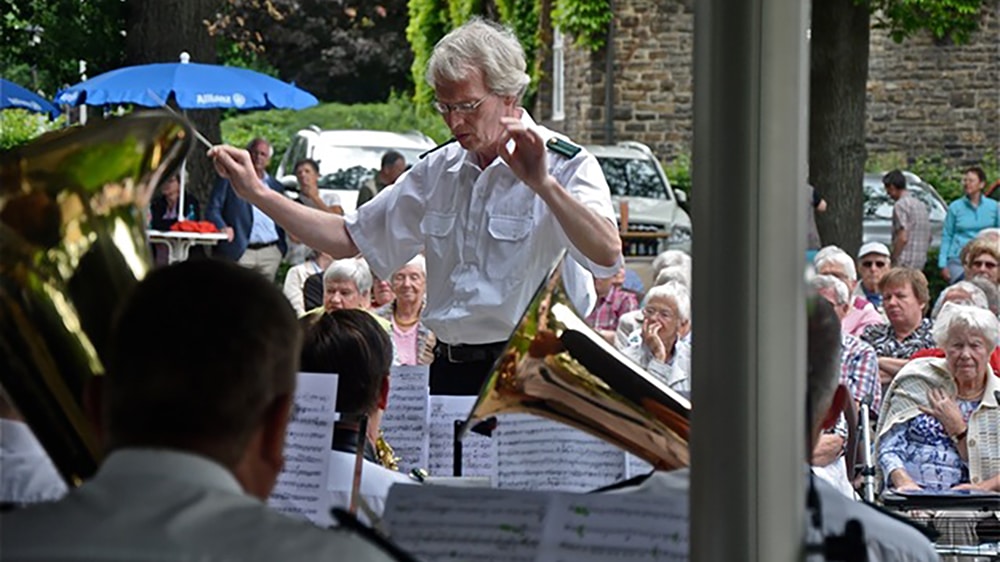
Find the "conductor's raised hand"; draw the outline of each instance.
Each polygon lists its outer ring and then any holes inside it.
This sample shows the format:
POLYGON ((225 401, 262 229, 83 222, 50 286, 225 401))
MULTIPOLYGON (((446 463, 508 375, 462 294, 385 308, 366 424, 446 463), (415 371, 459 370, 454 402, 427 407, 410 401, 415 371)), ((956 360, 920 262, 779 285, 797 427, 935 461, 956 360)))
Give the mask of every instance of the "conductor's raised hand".
POLYGON ((249 153, 246 150, 227 145, 218 145, 211 148, 208 152, 208 156, 212 159, 215 169, 220 176, 229 180, 234 189, 240 197, 252 201, 258 196, 265 195, 267 188, 258 178, 249 153))
POLYGON ((527 128, 519 119, 510 117, 502 117, 501 122, 505 128, 498 151, 499 155, 519 179, 540 195, 554 184, 548 172, 546 150, 544 141, 537 131, 527 128), (514 144, 513 150, 509 150, 507 145, 512 139, 514 144))

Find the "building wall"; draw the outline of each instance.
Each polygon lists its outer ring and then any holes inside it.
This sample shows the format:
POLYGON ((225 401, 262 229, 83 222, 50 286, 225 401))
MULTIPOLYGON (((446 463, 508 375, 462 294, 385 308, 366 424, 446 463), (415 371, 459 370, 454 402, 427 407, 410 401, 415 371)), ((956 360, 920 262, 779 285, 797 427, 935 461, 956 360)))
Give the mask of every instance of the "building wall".
MULTIPOLYGON (((871 158, 903 161, 925 156, 943 156, 953 165, 979 161, 988 152, 1000 157, 1000 2, 993 0, 983 14, 981 26, 968 44, 959 46, 937 44, 925 33, 896 45, 884 30, 872 29, 868 93, 867 149, 871 158)), ((666 162, 681 153, 690 153, 692 137, 693 0, 618 0, 615 7, 613 140, 637 140, 647 144, 666 162)), ((568 38, 565 59, 565 120, 551 122, 551 59, 543 61, 543 83, 537 98, 536 117, 582 143, 606 144, 604 75, 606 49, 593 53, 572 47, 568 38)))

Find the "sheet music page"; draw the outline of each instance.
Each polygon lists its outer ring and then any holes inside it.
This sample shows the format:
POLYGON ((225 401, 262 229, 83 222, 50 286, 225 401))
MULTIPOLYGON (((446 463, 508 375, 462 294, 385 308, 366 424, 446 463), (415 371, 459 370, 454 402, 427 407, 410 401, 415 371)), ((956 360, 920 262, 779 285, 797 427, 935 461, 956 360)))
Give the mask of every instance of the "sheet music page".
POLYGON ((423 562, 451 561, 504 562, 533 562, 538 552, 546 506, 551 500, 551 496, 527 492, 505 491, 486 488, 454 488, 435 486, 394 486, 391 490, 386 504, 384 521, 394 542, 423 562))
POLYGON ((625 478, 627 479, 642 475, 647 474, 653 470, 653 465, 652 465, 643 459, 631 453, 626 452, 626 473, 625 478))
POLYGON ((537 560, 548 562, 606 562, 616 560, 643 561, 680 561, 689 559, 689 532, 687 495, 667 496, 650 496, 634 494, 557 494, 547 512, 543 537, 537 560))
POLYGON ((622 480, 625 474, 625 452, 615 446, 567 425, 528 414, 506 414, 498 417, 499 422, 494 438, 497 442, 497 488, 529 490, 544 490, 578 492, 590 491, 622 480))
POLYGON ((329 519, 325 511, 329 501, 326 492, 326 485, 329 463, 329 452, 332 442, 333 426, 337 416, 334 410, 336 403, 338 376, 330 374, 298 373, 292 417, 288 425, 284 453, 285 460, 284 467, 268 500, 268 505, 287 515, 312 521, 317 523, 329 519))
POLYGON ((383 414, 381 425, 386 440, 399 458, 399 471, 406 474, 414 468, 426 468, 428 464, 429 432, 429 366, 424 365, 416 366, 394 366, 391 371, 389 396, 387 407, 383 414))
MULTIPOLYGON (((430 401, 431 410, 430 418, 429 455, 427 469, 432 476, 453 476, 454 420, 465 420, 475 403, 476 396, 431 396, 430 401)), ((493 480, 497 456, 496 439, 470 432, 462 442, 463 451, 462 476, 486 476, 493 480)))

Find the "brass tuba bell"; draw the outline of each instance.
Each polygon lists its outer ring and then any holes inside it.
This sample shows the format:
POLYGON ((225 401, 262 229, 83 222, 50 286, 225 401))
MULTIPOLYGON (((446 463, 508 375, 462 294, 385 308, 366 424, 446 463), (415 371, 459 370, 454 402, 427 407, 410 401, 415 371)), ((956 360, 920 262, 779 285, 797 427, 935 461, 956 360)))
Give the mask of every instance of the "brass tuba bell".
POLYGON ((658 469, 680 468, 689 464, 688 449, 690 402, 614 348, 576 314, 563 282, 562 266, 566 260, 560 260, 539 288, 482 388, 463 430, 463 435, 478 421, 500 413, 523 412, 546 417, 575 427, 614 444, 644 459, 658 469))
POLYGON ((112 313, 123 296, 148 271, 151 262, 144 232, 145 210, 154 187, 178 166, 191 144, 188 126, 180 119, 161 112, 144 112, 47 134, 26 145, 0 154, 0 382, 69 484, 75 485, 95 472, 101 454, 98 435, 83 409, 84 389, 91 377, 103 375, 102 356, 106 353, 112 313))

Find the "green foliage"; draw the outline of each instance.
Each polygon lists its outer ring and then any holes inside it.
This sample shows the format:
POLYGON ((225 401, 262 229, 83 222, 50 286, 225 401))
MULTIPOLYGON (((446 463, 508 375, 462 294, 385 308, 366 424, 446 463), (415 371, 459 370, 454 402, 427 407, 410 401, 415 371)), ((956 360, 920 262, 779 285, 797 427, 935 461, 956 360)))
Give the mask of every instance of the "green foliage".
POLYGON ((290 140, 297 131, 312 125, 325 129, 366 129, 402 132, 417 130, 438 141, 442 141, 450 137, 450 133, 439 116, 425 110, 421 111, 405 96, 393 95, 386 104, 324 104, 303 110, 275 110, 241 114, 224 120, 221 125, 224 142, 238 146, 245 146, 253 137, 261 136, 272 142, 276 156, 273 160, 274 166, 287 147, 290 140))
POLYGON ((966 42, 971 34, 977 29, 984 0, 869 0, 869 5, 875 20, 875 27, 888 30, 894 41, 899 42, 920 30, 928 30, 936 40, 945 40, 960 44, 966 42))
POLYGON ((529 107, 533 105, 532 100, 541 76, 541 61, 538 57, 541 49, 540 27, 540 3, 534 0, 497 0, 497 6, 503 23, 511 27, 525 51, 527 72, 531 80, 525 97, 524 106, 529 107))
POLYGON ((680 153, 674 160, 664 167, 664 171, 667 175, 672 188, 682 190, 688 194, 690 201, 691 191, 691 159, 689 154, 685 153, 680 153))
MULTIPOLYGON (((945 165, 943 158, 939 156, 924 156, 916 159, 910 166, 910 170, 935 187, 944 200, 949 203, 963 196, 962 177, 964 172, 968 165, 945 165)), ((981 167, 986 174, 988 182, 1000 177, 1000 164, 995 154, 987 154, 977 165, 981 167)))
POLYGON ((60 117, 55 121, 49 121, 47 116, 41 114, 29 112, 21 109, 5 109, 0 112, 0 150, 6 150, 24 144, 46 132, 57 129, 62 126, 64 118, 60 117))
POLYGON ((414 85, 414 101, 419 106, 428 107, 433 99, 433 92, 425 79, 425 72, 433 47, 451 28, 447 19, 450 13, 447 0, 409 0, 409 8, 410 20, 406 30, 406 35, 414 55, 411 71, 414 85))
POLYGON ((592 51, 597 51, 604 46, 607 38, 608 28, 613 16, 609 0, 554 0, 552 15, 554 25, 565 33, 573 37, 576 44, 592 51))
POLYGON ((936 302, 939 294, 950 284, 942 278, 940 269, 937 266, 939 254, 939 248, 931 248, 928 252, 928 256, 923 271, 928 283, 931 305, 936 302))
POLYGON ((78 60, 87 60, 87 74, 91 77, 120 66, 124 58, 124 38, 120 32, 124 27, 124 3, 120 0, 0 0, 0 39, 4 45, 0 52, 0 67, 5 78, 21 84, 32 90, 39 90, 51 98, 61 87, 79 82, 78 60))
POLYGON ((448 4, 449 16, 449 29, 453 29, 460 26, 468 21, 472 16, 482 12, 482 0, 449 0, 448 4))

